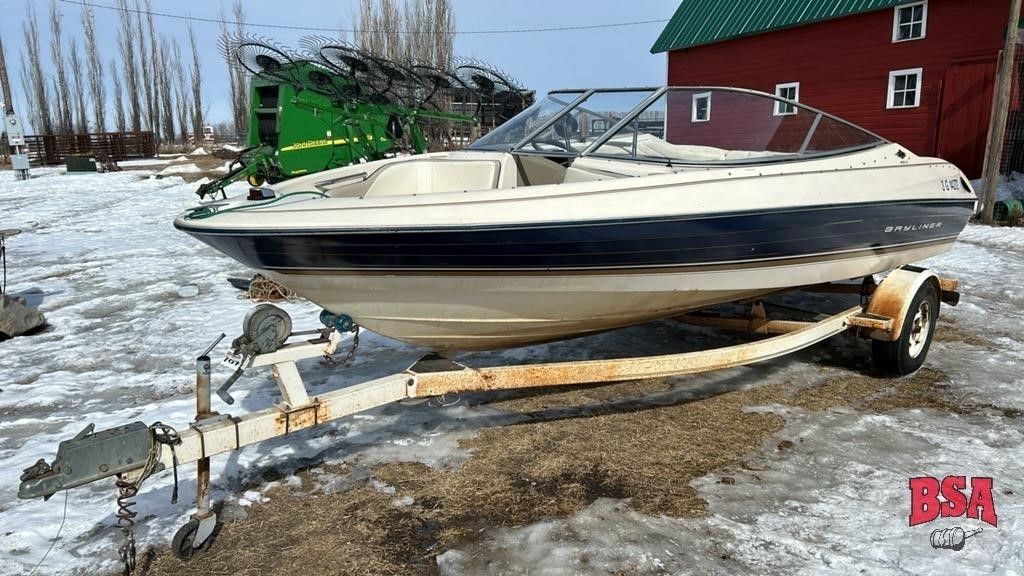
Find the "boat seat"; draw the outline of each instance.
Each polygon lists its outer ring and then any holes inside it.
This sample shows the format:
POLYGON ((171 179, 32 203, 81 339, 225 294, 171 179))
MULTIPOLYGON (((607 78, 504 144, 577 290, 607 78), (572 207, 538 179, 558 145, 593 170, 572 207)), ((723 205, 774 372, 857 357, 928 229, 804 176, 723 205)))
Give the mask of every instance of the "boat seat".
POLYGON ((597 181, 605 180, 611 178, 624 177, 619 175, 613 175, 610 173, 598 173, 585 169, 572 166, 565 170, 563 183, 571 183, 597 181))
POLYGON ((364 196, 371 197, 452 192, 459 191, 489 189, 497 188, 501 167, 500 162, 495 160, 463 160, 445 159, 401 162, 382 167, 375 176, 364 196))

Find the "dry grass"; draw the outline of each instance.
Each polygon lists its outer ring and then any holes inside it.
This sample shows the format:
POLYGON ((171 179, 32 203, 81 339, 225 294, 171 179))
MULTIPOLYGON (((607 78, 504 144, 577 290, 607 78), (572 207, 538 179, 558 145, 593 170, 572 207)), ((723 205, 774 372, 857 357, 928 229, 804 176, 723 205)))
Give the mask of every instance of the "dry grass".
POLYGON ((185 165, 192 164, 196 165, 200 170, 196 172, 192 172, 173 174, 177 177, 180 177, 187 182, 195 182, 205 178, 212 180, 218 178, 226 173, 224 166, 228 160, 209 154, 204 155, 188 156, 188 160, 167 162, 159 162, 149 165, 125 167, 124 170, 154 170, 158 172, 169 166, 185 165))
POLYGON ((953 320, 948 318, 941 318, 936 328, 934 340, 940 342, 955 342, 988 349, 993 349, 992 342, 965 328, 953 320))
MULTIPOLYGON (((849 406, 871 411, 916 407, 957 410, 936 393, 944 375, 934 370, 923 370, 911 377, 895 380, 850 374, 810 388, 784 383, 728 392, 707 398, 653 406, 628 399, 668 391, 668 381, 654 380, 567 389, 496 401, 491 406, 528 415, 526 423, 484 430, 462 444, 473 453, 458 469, 436 470, 417 463, 390 463, 373 467, 373 477, 395 488, 396 494, 385 494, 364 481, 355 488, 328 495, 309 492, 310 474, 303 471, 304 491, 275 488, 268 493, 270 503, 251 508, 247 519, 226 525, 210 553, 184 564, 161 550, 144 574, 277 574, 301 571, 305 574, 436 574, 435 554, 485 536, 488 529, 520 525, 574 513, 600 497, 630 498, 634 508, 647 514, 695 518, 706 513, 705 504, 690 485, 691 480, 719 470, 743 466, 747 457, 785 426, 777 414, 744 412, 746 406, 779 403, 814 411, 849 406), (394 498, 412 497, 414 504, 396 508, 394 498)), ((348 468, 331 468, 332 474, 347 474, 348 468)), ((794 449, 785 439, 776 448, 794 449)))

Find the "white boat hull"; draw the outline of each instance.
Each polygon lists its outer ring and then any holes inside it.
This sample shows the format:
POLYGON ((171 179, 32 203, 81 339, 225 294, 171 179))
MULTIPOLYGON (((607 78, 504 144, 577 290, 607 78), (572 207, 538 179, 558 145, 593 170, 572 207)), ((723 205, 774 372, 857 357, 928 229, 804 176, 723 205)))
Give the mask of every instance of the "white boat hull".
POLYGON ((366 329, 439 351, 472 350, 506 348, 592 333, 670 316, 726 302, 747 299, 796 287, 863 277, 946 252, 955 238, 943 242, 908 246, 881 254, 875 254, 751 267, 710 267, 704 270, 683 268, 666 272, 636 271, 622 273, 538 274, 404 274, 400 276, 371 273, 327 275, 281 274, 267 271, 270 276, 328 310, 347 314, 366 329))

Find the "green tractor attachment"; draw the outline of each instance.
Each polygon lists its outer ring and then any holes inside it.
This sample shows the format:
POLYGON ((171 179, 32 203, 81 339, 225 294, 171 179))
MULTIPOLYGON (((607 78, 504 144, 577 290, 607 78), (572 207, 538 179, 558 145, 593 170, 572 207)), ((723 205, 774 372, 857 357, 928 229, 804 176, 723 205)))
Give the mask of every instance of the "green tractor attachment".
POLYGON ((424 64, 389 60, 344 44, 316 39, 304 39, 305 50, 301 53, 290 52, 259 39, 241 38, 227 42, 223 47, 234 63, 250 73, 250 108, 248 140, 224 176, 200 186, 196 193, 202 198, 222 194, 227 184, 244 179, 255 187, 333 168, 405 154, 417 154, 458 144, 460 134, 463 141, 499 124, 532 103, 534 95, 492 68, 469 60, 451 69, 424 64))

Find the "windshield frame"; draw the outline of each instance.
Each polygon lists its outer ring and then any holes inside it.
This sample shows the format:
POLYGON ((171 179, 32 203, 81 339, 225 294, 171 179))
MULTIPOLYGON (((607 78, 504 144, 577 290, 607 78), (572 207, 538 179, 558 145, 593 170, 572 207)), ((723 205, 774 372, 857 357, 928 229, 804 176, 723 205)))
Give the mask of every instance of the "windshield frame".
POLYGON ((799 102, 786 99, 776 95, 750 89, 722 86, 663 86, 659 87, 637 87, 582 89, 561 89, 549 91, 548 98, 561 94, 577 95, 561 109, 551 115, 547 120, 510 147, 502 149, 491 147, 475 149, 472 143, 464 149, 487 151, 506 151, 510 153, 569 158, 590 157, 676 165, 694 165, 703 166, 751 164, 770 162, 782 162, 843 154, 891 143, 888 139, 849 121, 799 102), (687 162, 675 158, 632 155, 604 154, 596 151, 643 113, 665 93, 676 91, 716 91, 746 94, 785 103, 816 115, 801 147, 799 152, 771 157, 711 161, 687 162), (537 137, 574 110, 583 109, 580 105, 596 93, 652 92, 582 151, 558 150, 540 151, 525 148, 537 137), (844 148, 812 153, 803 153, 822 117, 841 123, 872 137, 877 141, 844 148))

